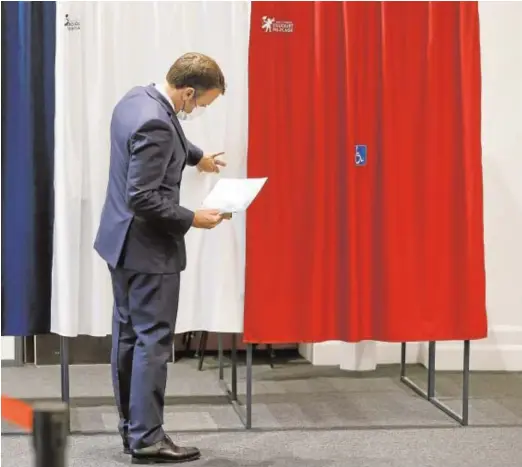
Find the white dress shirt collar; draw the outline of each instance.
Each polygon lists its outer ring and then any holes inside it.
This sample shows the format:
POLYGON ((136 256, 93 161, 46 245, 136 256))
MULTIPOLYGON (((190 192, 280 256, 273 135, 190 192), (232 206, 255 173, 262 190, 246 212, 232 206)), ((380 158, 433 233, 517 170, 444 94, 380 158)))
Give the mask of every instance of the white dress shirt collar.
POLYGON ((155 84, 155 86, 158 91, 167 101, 175 112, 176 112, 174 105, 167 93, 165 88, 165 84, 155 84))

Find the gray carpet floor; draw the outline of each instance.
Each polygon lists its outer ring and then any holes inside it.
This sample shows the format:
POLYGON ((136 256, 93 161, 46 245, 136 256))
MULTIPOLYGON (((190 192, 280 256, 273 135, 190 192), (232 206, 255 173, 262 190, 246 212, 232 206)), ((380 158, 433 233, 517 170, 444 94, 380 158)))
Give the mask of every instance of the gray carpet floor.
MULTIPOLYGON (((209 357, 202 372, 196 370, 196 361, 188 359, 169 366, 165 427, 180 442, 195 443, 203 449, 204 457, 191 465, 222 467, 248 466, 263 467, 325 467, 376 466, 426 467, 431 466, 522 467, 522 374, 476 373, 471 374, 470 427, 462 428, 426 401, 399 382, 397 366, 383 367, 374 372, 362 373, 344 372, 336 368, 314 367, 301 361, 278 363, 274 369, 262 362, 254 366, 253 432, 245 432, 233 408, 228 404, 217 382, 217 362, 209 357)), ((73 435, 70 440, 69 467, 113 466, 129 462, 120 452, 119 439, 116 433, 117 414, 113 403, 109 369, 107 365, 71 366, 72 425, 73 435)), ((44 367, 4 368, 2 372, 2 393, 30 401, 60 398, 60 372, 57 366, 44 367)), ((28 437, 20 435, 17 428, 2 421, 2 466, 31 466, 31 451, 28 437)), ((438 397, 453 409, 460 410, 461 376, 455 373, 437 373, 438 397)), ((426 369, 412 365, 408 370, 409 376, 424 387, 426 379, 426 369)), ((239 368, 239 392, 244 393, 244 367, 239 368)))
MULTIPOLYGON (((185 434, 174 438, 180 442, 199 445, 204 457, 188 465, 195 467, 441 467, 520 467, 522 463, 521 456, 522 428, 451 428, 449 429, 341 431, 312 432, 308 431, 282 433, 243 433, 185 434)), ((68 467, 117 467, 130 464, 128 458, 120 452, 120 444, 118 436, 82 436, 71 438, 68 456, 68 467)), ((2 467, 31 467, 33 462, 29 437, 12 437, 2 437, 2 467)))

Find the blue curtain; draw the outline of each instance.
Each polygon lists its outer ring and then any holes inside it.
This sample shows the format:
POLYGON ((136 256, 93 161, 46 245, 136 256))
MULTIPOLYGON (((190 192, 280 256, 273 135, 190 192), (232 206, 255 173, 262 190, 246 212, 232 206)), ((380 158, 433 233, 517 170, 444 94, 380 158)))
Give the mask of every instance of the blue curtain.
POLYGON ((49 333, 50 328, 50 310, 54 200, 53 185, 54 133, 54 80, 56 7, 54 2, 2 2, 1 61, 2 97, 2 199, 2 335, 26 336, 49 333))

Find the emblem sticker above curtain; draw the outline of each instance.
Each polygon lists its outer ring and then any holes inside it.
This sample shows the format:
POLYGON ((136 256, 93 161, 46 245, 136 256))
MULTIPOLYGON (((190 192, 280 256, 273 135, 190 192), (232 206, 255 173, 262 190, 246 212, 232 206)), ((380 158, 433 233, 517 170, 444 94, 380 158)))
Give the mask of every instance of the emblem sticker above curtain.
MULTIPOLYGON (((170 65, 183 53, 197 51, 210 55, 221 65, 227 80, 227 92, 199 120, 187 123, 183 128, 191 141, 208 152, 224 151, 228 167, 221 172, 223 177, 244 177, 246 173, 248 86, 247 73, 250 9, 250 2, 57 2, 56 105, 56 168, 55 172, 56 216, 54 244, 52 330, 60 335, 72 336, 83 334, 101 336, 111 333, 112 296, 109 272, 92 248, 106 190, 109 158, 109 126, 113 106, 133 86, 163 82, 170 65)), ((180 302, 176 329, 177 333, 195 330, 242 332, 243 314, 245 221, 243 216, 236 217, 213 231, 192 230, 187 237, 188 266, 182 277, 180 302)), ((187 167, 182 186, 182 204, 193 209, 197 208, 218 178, 187 167)))
POLYGON ((264 192, 250 209, 247 220, 245 339, 250 342, 391 341, 474 339, 486 337, 480 119, 480 49, 477 4, 473 2, 253 2, 249 60, 249 177, 269 176, 264 192))

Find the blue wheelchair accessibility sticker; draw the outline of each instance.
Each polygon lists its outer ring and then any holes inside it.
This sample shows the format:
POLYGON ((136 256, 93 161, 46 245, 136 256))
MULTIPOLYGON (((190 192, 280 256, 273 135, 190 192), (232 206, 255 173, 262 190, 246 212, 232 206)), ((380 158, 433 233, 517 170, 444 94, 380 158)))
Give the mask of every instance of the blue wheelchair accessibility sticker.
POLYGON ((355 145, 355 165, 358 166, 365 166, 367 162, 367 146, 365 145, 355 145))

